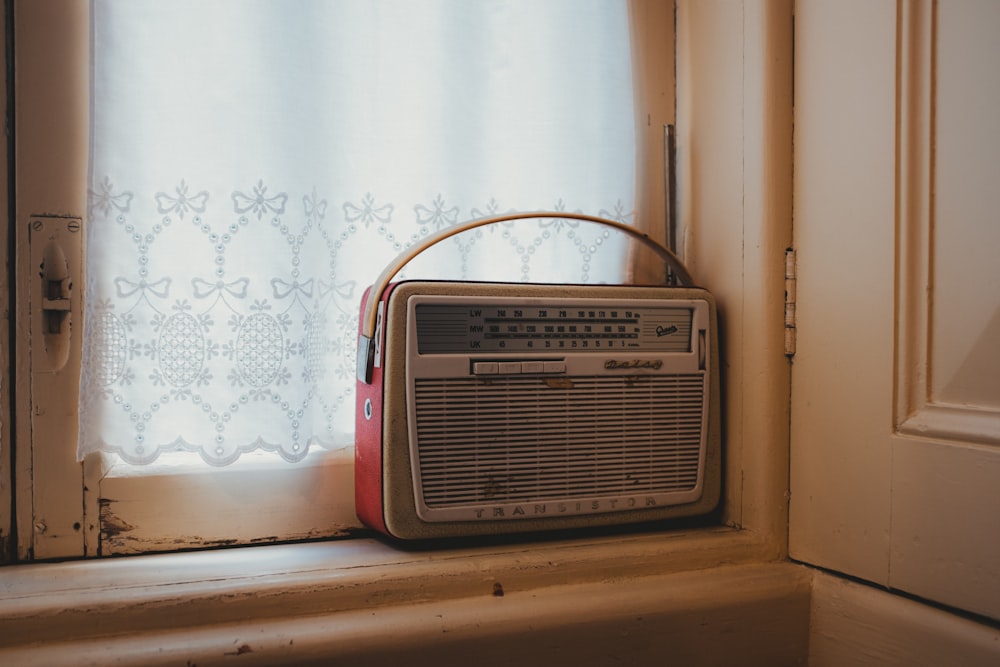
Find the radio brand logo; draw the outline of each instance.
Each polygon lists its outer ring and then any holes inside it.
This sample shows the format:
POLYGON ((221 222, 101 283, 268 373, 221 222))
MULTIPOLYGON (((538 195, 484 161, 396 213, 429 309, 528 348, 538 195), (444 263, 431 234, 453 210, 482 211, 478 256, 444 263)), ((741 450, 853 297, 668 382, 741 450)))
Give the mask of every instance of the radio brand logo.
POLYGON ((604 367, 607 370, 633 370, 640 369, 657 370, 661 369, 664 363, 662 360, 609 360, 605 362, 604 367))

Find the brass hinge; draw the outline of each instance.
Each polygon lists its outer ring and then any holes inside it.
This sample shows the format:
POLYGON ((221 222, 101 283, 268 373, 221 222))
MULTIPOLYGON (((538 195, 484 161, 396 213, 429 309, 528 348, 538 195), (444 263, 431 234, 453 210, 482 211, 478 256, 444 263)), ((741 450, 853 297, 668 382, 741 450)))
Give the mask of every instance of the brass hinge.
POLYGON ((789 357, 794 356, 796 349, 796 253, 794 249, 788 248, 785 255, 785 294, 784 317, 784 354, 789 357))

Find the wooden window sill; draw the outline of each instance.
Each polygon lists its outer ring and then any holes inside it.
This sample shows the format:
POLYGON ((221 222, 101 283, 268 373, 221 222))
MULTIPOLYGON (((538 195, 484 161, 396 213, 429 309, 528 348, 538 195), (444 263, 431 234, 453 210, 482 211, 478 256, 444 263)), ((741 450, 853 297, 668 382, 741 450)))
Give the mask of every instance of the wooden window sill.
MULTIPOLYGON (((594 587, 587 599, 599 609, 613 592, 623 586, 643 597, 644 580, 701 572, 724 565, 774 567, 772 550, 751 533, 721 527, 686 531, 591 537, 437 549, 404 549, 370 538, 66 562, 8 566, 0 569, 0 664, 79 662, 83 655, 150 664, 150 652, 203 664, 230 651, 275 655, 291 650, 298 636, 300 650, 345 640, 338 632, 379 632, 363 623, 381 623, 387 614, 415 629, 427 622, 426 614, 406 615, 422 605, 470 605, 469 613, 509 611, 493 620, 512 620, 521 616, 511 599, 534 599, 541 590, 567 590, 594 587), (318 636, 309 635, 317 622, 326 629, 318 636), (497 606, 497 599, 508 599, 508 605, 497 606)), ((560 613, 571 616, 582 606, 568 597, 560 613)))

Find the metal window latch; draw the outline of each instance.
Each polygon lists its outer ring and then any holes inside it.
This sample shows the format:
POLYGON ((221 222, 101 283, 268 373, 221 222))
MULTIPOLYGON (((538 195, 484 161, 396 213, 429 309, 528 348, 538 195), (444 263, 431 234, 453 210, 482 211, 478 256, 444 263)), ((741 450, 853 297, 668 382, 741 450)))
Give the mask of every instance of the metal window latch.
POLYGON ((39 272, 31 279, 30 296, 32 334, 35 338, 32 348, 35 370, 58 371, 65 365, 70 355, 72 327, 75 323, 74 310, 78 310, 80 301, 74 277, 80 270, 82 250, 82 224, 79 218, 32 216, 29 225, 30 229, 29 240, 32 266, 39 272))

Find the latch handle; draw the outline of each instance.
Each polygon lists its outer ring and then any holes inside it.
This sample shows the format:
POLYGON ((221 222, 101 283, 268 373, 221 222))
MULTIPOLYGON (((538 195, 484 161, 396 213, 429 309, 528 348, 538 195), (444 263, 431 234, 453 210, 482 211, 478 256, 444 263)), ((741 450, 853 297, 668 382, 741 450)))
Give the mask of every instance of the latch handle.
POLYGON ((43 332, 47 335, 68 335, 68 327, 67 322, 71 307, 70 295, 72 288, 72 283, 68 269, 68 263, 62 250, 57 244, 50 242, 45 248, 43 255, 44 259, 40 269, 40 274, 42 281, 42 293, 41 306, 43 317, 43 332))
POLYGON ((74 285, 73 272, 79 270, 69 258, 79 261, 81 253, 80 219, 52 218, 38 216, 30 222, 30 239, 32 263, 38 270, 37 278, 32 280, 31 293, 32 327, 41 337, 36 337, 32 348, 38 370, 57 371, 63 368, 68 360, 71 348, 71 331, 74 324, 74 302, 79 303, 79 298, 74 295, 74 285))

